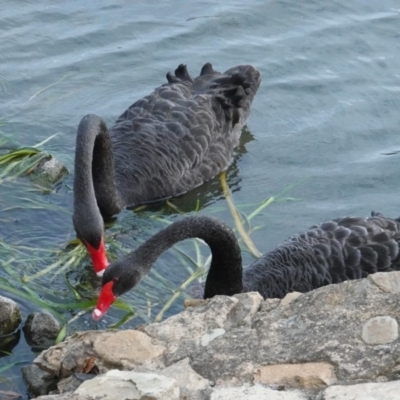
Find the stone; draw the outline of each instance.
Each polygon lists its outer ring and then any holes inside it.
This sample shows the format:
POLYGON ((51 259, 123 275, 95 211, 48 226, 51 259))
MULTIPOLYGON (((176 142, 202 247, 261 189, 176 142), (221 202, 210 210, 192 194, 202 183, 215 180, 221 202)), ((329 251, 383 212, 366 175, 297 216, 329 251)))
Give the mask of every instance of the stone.
POLYGON ((284 385, 285 387, 289 387, 316 390, 333 384, 337 382, 333 366, 327 363, 321 362, 317 363, 293 364, 283 364, 262 366, 257 369, 254 374, 254 382, 269 385, 284 385))
POLYGON ((387 344, 392 342, 398 338, 398 325, 397 320, 389 316, 378 316, 370 319, 363 325, 362 330, 362 338, 365 343, 373 345, 387 344))
POLYGON ((42 183, 54 184, 60 180, 69 173, 68 172, 67 168, 58 160, 54 157, 49 155, 39 162, 34 171, 34 179, 42 183))
POLYGON ((204 334, 201 338, 201 345, 203 346, 207 346, 211 341, 220 336, 224 334, 225 334, 226 331, 224 329, 218 328, 204 334))
POLYGON ((18 393, 10 391, 4 391, 0 390, 0 399, 3 400, 18 400, 22 398, 22 397, 23 396, 18 393))
POLYGON ((394 271, 389 274, 385 272, 379 272, 368 276, 368 279, 376 285, 383 291, 387 293, 400 293, 400 271, 394 271))
POLYGON ((274 390, 270 388, 259 385, 252 386, 232 387, 227 387, 215 388, 211 396, 210 400, 259 400, 263 399, 274 400, 307 400, 310 398, 302 393, 298 391, 290 391, 292 392, 274 390))
POLYGON ((180 389, 180 400, 204 400, 209 398, 211 391, 210 382, 195 372, 190 365, 188 357, 168 367, 159 373, 165 376, 175 379, 180 389))
POLYGON ((21 312, 16 302, 8 298, 0 296, 0 335, 7 335, 15 331, 18 327, 21 322, 21 312))
POLYGON ((189 307, 182 312, 167 319, 159 323, 155 323, 144 327, 144 331, 151 336, 166 342, 177 341, 187 338, 201 337, 206 333, 214 329, 220 328, 224 329, 225 325, 229 324, 231 316, 234 315, 239 307, 239 301, 236 297, 219 296, 215 296, 207 302, 196 307, 189 307))
POLYGON ((106 399, 109 400, 121 400, 125 399, 134 400, 179 400, 180 393, 177 383, 174 379, 160 375, 149 373, 140 373, 129 371, 110 370, 106 374, 84 382, 74 393, 74 400, 76 395, 83 399, 88 400, 106 399))
POLYGON ((46 349, 53 345, 57 336, 61 329, 61 325, 50 313, 46 312, 35 312, 28 315, 27 319, 23 328, 26 340, 29 345, 37 349, 46 349))
POLYGON ((324 392, 320 395, 318 400, 398 400, 400 397, 400 381, 389 381, 391 382, 377 383, 367 383, 345 386, 332 386, 324 390, 324 392))
POLYGON ((103 360, 104 363, 110 366, 117 367, 139 365, 144 363, 148 363, 160 356, 165 351, 165 347, 155 340, 149 337, 146 333, 136 330, 126 330, 122 331, 117 331, 113 334, 105 336, 98 336, 93 342, 93 349, 96 355, 103 360))
MULTIPOLYGON (((300 386, 304 392, 284 391, 279 393, 275 391, 273 395, 302 395, 307 391, 315 391, 332 384, 349 385, 378 380, 380 384, 388 384, 400 376, 400 342, 397 328, 400 305, 400 297, 396 291, 381 289, 371 278, 344 282, 340 284, 326 286, 301 295, 286 304, 278 299, 261 300, 258 294, 245 293, 231 297, 217 296, 195 307, 189 307, 182 312, 159 323, 142 326, 136 330, 116 331, 92 331, 75 334, 62 343, 52 347, 37 357, 34 362, 60 380, 75 374, 87 372, 87 365, 94 365, 101 376, 111 369, 134 370, 131 372, 162 375, 164 371, 172 370, 170 378, 181 388, 181 396, 198 396, 199 400, 207 399, 207 392, 185 384, 185 372, 196 377, 206 386, 212 387, 214 397, 222 393, 225 387, 233 392, 246 390, 255 391, 267 389, 256 382, 276 384, 285 387, 300 386)), ((91 382, 86 380, 77 390, 91 382)), ((391 277, 392 272, 387 272, 389 282, 391 277)))
POLYGON ((48 372, 44 371, 35 365, 30 365, 28 366, 22 367, 22 374, 25 381, 27 385, 30 396, 35 397, 45 395, 51 391, 56 389, 56 377, 52 374, 48 372))
POLYGON ((281 301, 280 299, 266 299, 266 300, 262 302, 260 308, 260 312, 268 312, 276 308, 280 305, 281 301))
POLYGON ((280 304, 283 306, 286 305, 290 304, 291 302, 303 294, 299 292, 292 292, 290 293, 289 293, 282 299, 280 304))
POLYGON ((79 398, 79 396, 78 395, 74 395, 72 392, 68 392, 60 395, 57 394, 53 395, 46 395, 38 397, 34 400, 86 400, 83 398, 79 398))
POLYGON ((75 373, 66 378, 59 381, 57 385, 57 388, 60 393, 71 392, 75 391, 84 381, 91 379, 93 379, 96 375, 93 374, 75 373))

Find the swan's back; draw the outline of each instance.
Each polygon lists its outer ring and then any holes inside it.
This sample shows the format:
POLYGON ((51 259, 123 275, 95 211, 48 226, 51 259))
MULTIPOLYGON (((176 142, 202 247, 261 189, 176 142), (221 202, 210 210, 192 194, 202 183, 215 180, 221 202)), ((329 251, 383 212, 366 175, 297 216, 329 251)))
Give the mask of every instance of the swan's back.
POLYGON ((370 218, 355 218, 347 217, 324 223, 318 226, 314 226, 305 232, 293 236, 272 251, 263 256, 245 270, 243 279, 246 291, 258 291, 266 298, 278 297, 282 298, 288 293, 293 291, 306 292, 333 283, 339 283, 346 280, 363 278, 372 273, 383 271, 400 270, 399 244, 400 240, 400 219, 393 220, 373 212, 370 218))
POLYGON ((238 143, 242 127, 249 114, 251 104, 260 84, 260 73, 251 65, 242 65, 229 69, 223 74, 214 71, 208 62, 203 66, 200 76, 193 80, 187 72, 186 66, 180 65, 174 74, 167 74, 168 83, 161 86, 152 93, 135 103, 120 116, 110 131, 113 148, 116 177, 119 194, 126 205, 136 205, 184 193, 217 175, 229 165, 234 149, 238 143))

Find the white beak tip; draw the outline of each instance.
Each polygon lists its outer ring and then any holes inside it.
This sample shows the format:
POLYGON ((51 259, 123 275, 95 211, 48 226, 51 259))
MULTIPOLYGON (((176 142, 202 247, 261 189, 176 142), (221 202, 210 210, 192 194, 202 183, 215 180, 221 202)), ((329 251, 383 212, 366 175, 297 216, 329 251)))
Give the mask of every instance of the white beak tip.
POLYGON ((93 319, 96 320, 100 319, 101 315, 102 317, 102 312, 100 310, 96 308, 93 312, 92 315, 93 319))
POLYGON ((102 277, 104 273, 105 269, 102 270, 96 273, 97 277, 102 277))

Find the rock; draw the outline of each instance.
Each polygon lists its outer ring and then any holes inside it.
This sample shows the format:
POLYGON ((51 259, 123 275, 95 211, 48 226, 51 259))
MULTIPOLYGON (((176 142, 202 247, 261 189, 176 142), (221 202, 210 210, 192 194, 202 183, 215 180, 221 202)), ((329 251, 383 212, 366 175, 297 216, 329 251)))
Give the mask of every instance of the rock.
POLYGON ((291 302, 303 294, 299 292, 292 292, 290 293, 289 293, 282 299, 280 304, 283 305, 287 305, 291 303, 291 302))
MULTIPOLYGON (((123 331, 90 331, 77 333, 68 338, 64 342, 52 347, 45 352, 42 352, 33 362, 44 370, 51 372, 58 377, 62 379, 69 377, 73 373, 80 373, 86 370, 88 363, 91 363, 102 373, 114 368, 127 369, 132 369, 136 366, 144 364, 150 364, 154 361, 157 365, 157 357, 163 354, 165 347, 160 344, 157 340, 151 338, 144 333, 137 330, 127 330, 123 331)), ((163 368, 165 365, 159 365, 163 368)))
POLYGON ((400 397, 400 381, 390 381, 392 382, 376 383, 368 383, 346 386, 333 386, 328 388, 319 396, 318 400, 398 400, 400 397))
POLYGON ((25 381, 27 385, 29 394, 33 397, 44 395, 48 393, 52 390, 56 390, 56 384, 57 380, 55 376, 48 372, 44 371, 35 365, 30 365, 22 368, 22 374, 25 381))
POLYGON ((60 393, 71 392, 75 391, 81 384, 87 380, 92 379, 97 376, 93 374, 74 373, 74 374, 58 382, 57 387, 57 388, 60 393))
POLYGON ((3 400, 18 400, 23 396, 18 393, 9 391, 4 391, 0 390, 0 399, 3 400))
POLYGON ((258 368, 255 372, 254 382, 270 385, 276 385, 275 384, 314 390, 320 389, 333 384, 337 382, 333 366, 327 363, 321 362, 320 363, 288 364, 269 365, 258 368))
POLYGON ((18 327, 21 321, 21 313, 17 303, 10 299, 2 296, 0 296, 0 335, 7 335, 15 331, 18 327))
POLYGON ((362 328, 362 338, 365 343, 373 345, 383 344, 387 344, 392 342, 398 338, 398 325, 397 320, 389 316, 379 316, 370 319, 366 322, 362 328))
POLYGON ((259 400, 263 399, 274 400, 307 400, 310 398, 298 391, 287 392, 285 391, 279 391, 259 385, 253 386, 229 387, 215 388, 211 396, 210 400, 259 400))
POLYGON ((189 307, 179 314, 171 317, 162 322, 149 325, 144 327, 144 331, 151 336, 163 341, 169 342, 189 338, 200 337, 212 330, 219 328, 223 328, 229 323, 231 316, 238 312, 239 305, 239 301, 236 297, 216 296, 209 301, 196 307, 189 307))
POLYGON ((34 178, 42 183, 53 184, 57 182, 67 175, 68 171, 66 167, 58 160, 54 157, 49 155, 39 162, 35 169, 34 174, 34 178))
POLYGON ((12 353, 13 349, 19 342, 21 334, 21 330, 19 329, 8 335, 4 335, 0 336, 0 348, 3 353, 4 354, 8 353, 12 353))
POLYGON ((368 276, 368 279, 376 285, 383 291, 389 293, 400 293, 400 274, 389 274, 385 272, 377 272, 379 273, 372 274, 368 276))
POLYGON ((46 312, 36 312, 29 314, 26 321, 23 329, 25 336, 25 338, 28 344, 35 348, 42 349, 46 349, 53 345, 58 334, 61 329, 61 325, 50 313, 46 312))
MULTIPOLYGON (((387 282, 400 280, 400 272, 388 272, 386 285, 382 277, 348 281, 335 285, 331 285, 300 295, 290 302, 277 299, 262 300, 257 293, 246 293, 231 297, 217 296, 195 307, 189 307, 179 314, 160 322, 141 327, 136 330, 86 332, 73 335, 64 342, 50 348, 35 359, 35 364, 60 379, 90 370, 94 366, 101 375, 114 368, 147 374, 168 375, 180 389, 181 398, 187 397, 202 400, 208 396, 208 389, 215 384, 212 395, 216 399, 227 391, 227 399, 243 396, 245 390, 251 395, 260 391, 273 390, 254 383, 259 382, 284 386, 286 390, 301 387, 313 392, 311 399, 315 397, 315 391, 332 384, 350 385, 373 380, 384 386, 400 376, 400 343, 398 332, 400 297, 395 285, 387 282)), ((273 391, 271 395, 281 396, 305 396, 305 392, 287 391, 273 391)), ((90 381, 84 382, 77 390, 93 381, 99 382, 102 375, 90 381)))
POLYGON ((108 400, 120 400, 124 399, 135 400, 179 400, 179 388, 175 380, 164 376, 148 373, 141 373, 126 371, 111 370, 104 375, 85 382, 74 392, 74 396, 77 395, 81 398, 87 400, 107 399, 108 400))
POLYGON ((150 362, 160 356, 165 351, 165 347, 161 345, 155 340, 151 338, 146 334, 140 331, 134 330, 126 330, 124 331, 118 331, 113 334, 97 336, 93 343, 93 349, 97 357, 101 358, 105 364, 114 367, 127 367, 132 368, 135 366, 150 362))
POLYGON ((86 399, 80 398, 79 397, 79 396, 73 394, 73 393, 70 392, 59 395, 58 394, 52 395, 48 395, 37 397, 36 400, 84 400, 86 399))
POLYGON ((189 359, 187 358, 174 364, 160 372, 164 376, 175 379, 180 387, 180 400, 202 400, 209 399, 211 389, 209 381, 205 379, 194 371, 189 364, 189 359))

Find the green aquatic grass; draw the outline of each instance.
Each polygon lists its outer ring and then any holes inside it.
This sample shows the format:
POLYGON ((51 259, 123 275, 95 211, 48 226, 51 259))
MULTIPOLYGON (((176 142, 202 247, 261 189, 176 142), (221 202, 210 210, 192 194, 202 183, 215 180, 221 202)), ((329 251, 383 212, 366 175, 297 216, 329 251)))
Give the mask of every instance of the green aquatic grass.
MULTIPOLYGON (((62 341, 68 331, 69 326, 83 315, 92 310, 97 300, 98 284, 93 286, 91 275, 82 281, 70 276, 74 271, 91 270, 89 258, 86 250, 79 240, 73 240, 65 244, 64 248, 35 248, 18 243, 9 244, 0 239, 0 260, 5 276, 0 277, 0 290, 10 293, 52 313, 63 325, 56 342, 62 341)), ((138 303, 135 299, 135 308, 119 298, 113 307, 123 311, 123 315, 109 327, 117 328, 137 318, 141 318, 145 322, 160 321, 177 302, 188 297, 185 291, 190 284, 203 281, 209 266, 211 257, 208 247, 200 239, 193 239, 190 246, 178 244, 171 250, 176 264, 187 273, 181 284, 172 282, 155 269, 151 270, 143 285, 137 291, 138 303)), ((261 254, 252 241, 251 234, 265 226, 259 219, 266 208, 277 202, 299 200, 285 196, 295 185, 286 188, 276 195, 266 198, 262 203, 235 204, 226 182, 226 173, 221 175, 221 185, 224 192, 228 207, 233 217, 238 238, 243 250, 257 257, 261 254)), ((49 155, 37 149, 55 136, 53 135, 37 145, 9 150, 1 154, 1 149, 7 147, 9 140, 2 136, 0 131, 0 186, 7 182, 11 185, 19 178, 29 173, 41 159, 49 155)), ((26 195, 15 196, 13 204, 3 207, 0 211, 11 211, 18 208, 45 209, 71 214, 69 210, 51 204, 45 196, 32 199, 29 192, 35 190, 30 186, 26 186, 26 195)), ((169 199, 159 212, 149 212, 145 206, 133 211, 153 221, 152 230, 149 235, 172 223, 174 219, 164 214, 186 214, 169 199)), ((117 221, 110 230, 106 231, 106 241, 108 256, 111 261, 133 250, 124 246, 114 235, 122 230, 117 221)), ((220 206, 208 208, 206 212, 216 214, 227 211, 225 206, 220 206)), ((200 211, 200 201, 196 202, 191 213, 200 211)), ((141 243, 139 238, 136 246, 141 243)))

